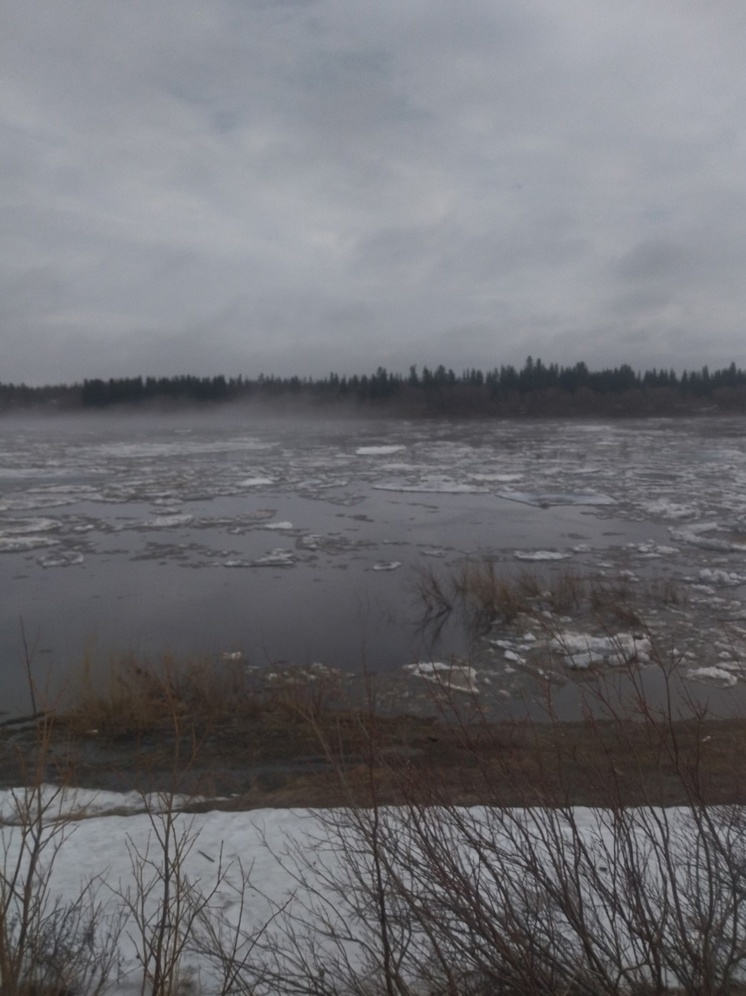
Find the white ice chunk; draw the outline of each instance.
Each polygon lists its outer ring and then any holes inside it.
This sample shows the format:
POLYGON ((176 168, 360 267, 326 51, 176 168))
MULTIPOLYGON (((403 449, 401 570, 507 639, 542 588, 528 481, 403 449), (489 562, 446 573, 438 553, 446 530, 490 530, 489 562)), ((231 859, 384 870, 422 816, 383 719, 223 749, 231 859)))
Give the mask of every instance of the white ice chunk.
POLYGON ((568 559, 571 555, 567 553, 546 550, 528 551, 515 550, 514 553, 515 558, 522 561, 556 561, 568 559))
POLYGON ((393 454, 404 450, 406 448, 402 445, 373 445, 369 446, 363 446, 356 449, 356 455, 365 456, 384 456, 393 454))
POLYGON ((523 479, 524 475, 521 473, 470 473, 469 476, 472 480, 488 483, 492 482, 497 483, 512 483, 523 479))
POLYGON ((710 585, 715 584, 719 584, 725 586, 738 586, 746 584, 746 576, 735 572, 731 572, 721 569, 702 568, 699 573, 699 579, 703 582, 710 585))
POLYGON ((488 493, 487 489, 473 485, 455 482, 451 480, 431 478, 426 478, 417 483, 395 483, 387 482, 374 484, 373 488, 377 490, 407 493, 464 494, 484 494, 488 493))
POLYGON ((83 554, 73 551, 58 551, 45 555, 38 560, 38 564, 44 568, 65 567, 82 564, 84 562, 84 558, 83 554))
POLYGON ((397 569, 402 566, 400 561, 387 561, 385 562, 378 562, 374 564, 372 569, 375 571, 392 571, 397 569))
POLYGON ((479 689, 477 683, 478 672, 470 665, 429 661, 403 665, 405 671, 453 691, 459 691, 477 693, 479 689))
POLYGON ((612 636, 599 637, 566 631, 553 636, 552 644, 565 656, 565 665, 571 668, 582 669, 589 667, 593 663, 601 663, 611 666, 617 666, 633 661, 648 662, 652 651, 650 640, 627 633, 618 633, 612 636))
POLYGON ((293 523, 289 521, 277 521, 279 522, 266 523, 262 525, 262 528, 270 530, 284 531, 293 529, 293 523))
POLYGON ((193 520, 192 514, 179 513, 181 514, 164 515, 160 515, 148 520, 141 524, 141 528, 153 529, 174 528, 189 525, 193 520))
POLYGON ((664 499, 657 499, 650 501, 641 503, 642 509, 652 515, 658 515, 664 518, 673 520, 686 518, 696 515, 698 510, 694 506, 686 505, 664 499))
POLYGON ((746 540, 739 538, 733 539, 726 527, 716 522, 707 522, 689 525, 678 529, 669 526, 669 531, 672 538, 701 548, 726 552, 731 551, 746 552, 746 540))
POLYGON ((238 482, 236 486, 245 488, 271 485, 275 483, 274 479, 267 477, 257 476, 244 479, 238 482))
POLYGON ((686 672, 685 676, 688 680, 725 687, 731 687, 737 684, 738 679, 736 675, 727 670, 722 667, 709 666, 691 669, 686 672))
POLYGON ((648 558, 657 558, 667 556, 675 555, 680 552, 678 548, 664 545, 657 544, 653 542, 638 544, 629 544, 628 546, 648 558))
POLYGON ((290 567, 294 566, 295 562, 292 552, 282 549, 275 549, 261 557, 253 560, 234 559, 230 559, 223 562, 223 566, 230 568, 280 567, 290 567))
POLYGON ((56 546, 59 541, 51 537, 39 536, 24 536, 8 537, 0 536, 0 553, 22 552, 42 547, 56 546))
POLYGON ((37 518, 19 519, 4 523, 0 536, 23 536, 36 533, 53 531, 59 528, 61 524, 58 520, 47 518, 39 517, 37 518))
POLYGON ((292 552, 279 548, 271 551, 262 557, 258 558, 251 562, 251 565, 256 567, 273 566, 286 567, 294 565, 294 558, 292 552))

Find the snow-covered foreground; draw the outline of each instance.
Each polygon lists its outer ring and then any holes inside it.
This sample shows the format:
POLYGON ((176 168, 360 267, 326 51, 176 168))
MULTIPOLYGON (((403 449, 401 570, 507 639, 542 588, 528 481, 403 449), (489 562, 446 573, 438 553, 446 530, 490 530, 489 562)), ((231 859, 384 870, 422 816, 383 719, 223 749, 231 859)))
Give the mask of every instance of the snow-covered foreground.
MULTIPOLYGON (((177 813, 178 798, 163 809, 163 799, 82 790, 58 795, 49 787, 43 800, 49 840, 40 865, 42 880, 49 869, 47 912, 58 902, 74 903, 93 880, 101 932, 119 922, 118 951, 110 981, 115 994, 141 991, 143 972, 160 925, 175 936, 190 927, 179 972, 198 992, 379 992, 387 970, 414 985, 410 993, 445 991, 448 974, 493 980, 531 969, 537 992, 563 991, 571 978, 578 992, 628 992, 637 984, 675 986, 693 993, 704 979, 739 980, 746 953, 746 814, 741 808, 501 809, 263 810, 240 812, 177 813), (163 919, 165 868, 170 873, 168 915, 163 919), (196 903, 208 917, 191 919, 196 903), (226 965, 233 981, 226 989, 226 965)), ((8 880, 29 822, 24 789, 0 792, 4 878, 0 898, 8 895, 8 880)), ((97 951, 90 933, 84 930, 74 943, 97 951)))

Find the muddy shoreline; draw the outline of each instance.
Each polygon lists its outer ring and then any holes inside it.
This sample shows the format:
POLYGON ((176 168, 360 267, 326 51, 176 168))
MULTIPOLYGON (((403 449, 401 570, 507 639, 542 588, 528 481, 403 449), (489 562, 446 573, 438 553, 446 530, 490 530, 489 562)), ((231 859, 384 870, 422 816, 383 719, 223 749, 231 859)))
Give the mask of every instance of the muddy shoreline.
POLYGON ((690 784, 710 804, 746 803, 746 719, 630 720, 593 720, 577 723, 491 722, 476 711, 464 710, 458 717, 374 716, 364 712, 324 710, 312 716, 276 707, 219 722, 192 715, 146 731, 109 734, 79 732, 63 718, 11 723, 0 729, 0 786, 8 787, 40 781, 113 791, 172 792, 191 797, 190 809, 250 809, 268 807, 307 807, 400 802, 414 793, 422 799, 470 804, 533 805, 561 791, 567 803, 578 805, 607 805, 609 786, 603 770, 614 772, 616 800, 626 805, 682 804, 682 783, 690 784))

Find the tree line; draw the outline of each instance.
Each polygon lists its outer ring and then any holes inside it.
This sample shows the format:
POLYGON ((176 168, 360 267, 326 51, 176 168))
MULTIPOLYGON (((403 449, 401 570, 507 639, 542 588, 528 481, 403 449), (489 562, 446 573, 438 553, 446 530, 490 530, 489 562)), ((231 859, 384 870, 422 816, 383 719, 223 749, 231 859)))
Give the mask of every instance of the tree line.
POLYGON ((37 407, 65 409, 103 409, 111 406, 153 404, 211 404, 244 399, 325 403, 347 401, 408 414, 558 415, 591 413, 613 415, 685 412, 710 408, 746 410, 746 373, 733 363, 720 370, 677 371, 661 369, 636 371, 628 364, 593 371, 582 361, 570 366, 548 364, 529 356, 521 368, 506 364, 484 371, 472 367, 459 373, 440 364, 437 368, 411 366, 405 375, 380 366, 373 374, 340 375, 333 372, 322 378, 268 375, 227 377, 223 375, 213 376, 133 377, 85 380, 82 384, 36 387, 0 383, 0 411, 37 407))

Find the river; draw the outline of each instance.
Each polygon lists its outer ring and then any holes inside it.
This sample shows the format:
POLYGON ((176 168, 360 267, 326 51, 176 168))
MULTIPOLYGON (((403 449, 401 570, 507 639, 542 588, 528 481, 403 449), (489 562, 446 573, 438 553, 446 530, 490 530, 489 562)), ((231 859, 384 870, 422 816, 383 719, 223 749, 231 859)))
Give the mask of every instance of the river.
MULTIPOLYGON (((465 561, 487 558, 509 577, 527 569, 666 578, 686 589, 689 609, 708 629, 711 659, 687 659, 692 680, 735 703, 746 685, 746 665, 741 666, 743 598, 746 593, 746 422, 733 418, 626 421, 410 421, 261 417, 254 408, 205 413, 4 417, 0 422, 0 712, 14 714, 29 708, 24 673, 24 635, 36 683, 56 696, 87 654, 100 663, 126 653, 156 658, 163 653, 244 660, 247 667, 322 665, 343 671, 400 672, 410 665, 479 654, 478 637, 454 615, 436 638, 421 625, 423 607, 418 588, 423 571, 445 578, 465 561)), ((491 665, 505 700, 525 695, 527 667, 510 669, 498 653, 491 665)))

